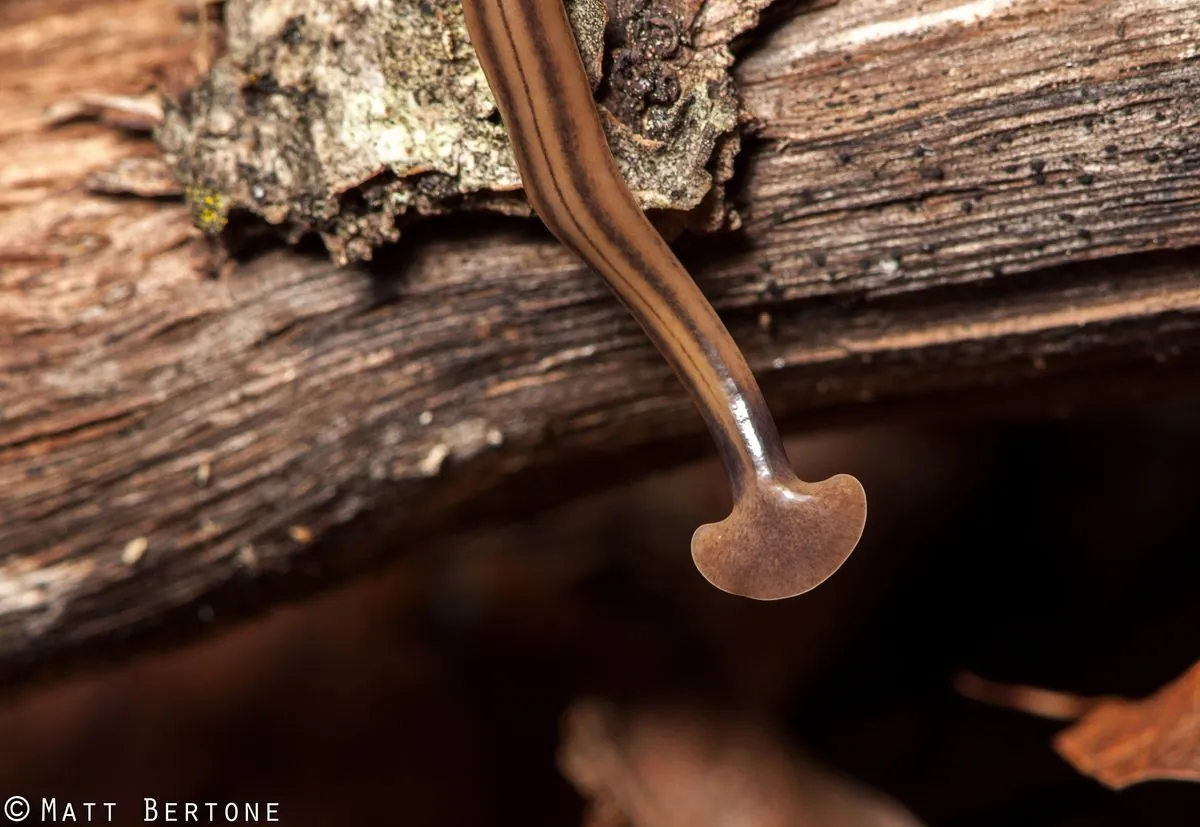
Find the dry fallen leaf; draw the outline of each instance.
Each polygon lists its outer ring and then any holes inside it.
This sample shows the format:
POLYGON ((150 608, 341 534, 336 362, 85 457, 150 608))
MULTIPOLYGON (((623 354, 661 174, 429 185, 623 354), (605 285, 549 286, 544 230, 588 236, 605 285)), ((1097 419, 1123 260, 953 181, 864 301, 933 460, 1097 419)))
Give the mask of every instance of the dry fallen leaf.
POLYGON ((1148 698, 1136 702, 1114 697, 1088 699, 1067 693, 991 682, 970 674, 959 676, 955 686, 964 697, 1044 717, 1079 721, 1056 736, 1054 746, 1061 756, 1079 770, 1115 790, 1150 780, 1181 780, 1200 781, 1200 660, 1189 671, 1148 698))
POLYGON ((1059 734, 1055 740, 1055 749, 1078 769, 1116 790, 1143 781, 1162 779, 1200 781, 1200 660, 1185 674, 1150 697, 1140 701, 1113 699, 1101 701, 1077 723, 1059 734))
POLYGON ((890 798, 796 755, 780 739, 762 727, 701 710, 669 706, 622 711, 604 701, 575 702, 564 717, 559 763, 565 775, 592 804, 586 823, 589 827, 719 827, 742 824, 768 827, 920 827, 921 822, 890 798))

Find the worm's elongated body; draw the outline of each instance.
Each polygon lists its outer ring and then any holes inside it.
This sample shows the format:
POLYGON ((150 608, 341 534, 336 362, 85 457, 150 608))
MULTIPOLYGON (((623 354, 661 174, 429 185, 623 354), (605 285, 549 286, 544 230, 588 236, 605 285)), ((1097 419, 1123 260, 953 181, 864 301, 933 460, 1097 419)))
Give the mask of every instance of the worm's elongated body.
POLYGON ((756 599, 777 599, 801 593, 818 585, 838 568, 857 544, 865 519, 865 498, 858 480, 842 474, 820 483, 801 482, 792 472, 775 425, 747 362, 714 310, 634 200, 611 155, 562 0, 463 0, 468 30, 511 139, 527 198, 551 232, 605 278, 678 374, 707 422, 733 489, 734 509, 725 521, 699 527, 692 541, 693 558, 702 574, 719 589, 756 599))

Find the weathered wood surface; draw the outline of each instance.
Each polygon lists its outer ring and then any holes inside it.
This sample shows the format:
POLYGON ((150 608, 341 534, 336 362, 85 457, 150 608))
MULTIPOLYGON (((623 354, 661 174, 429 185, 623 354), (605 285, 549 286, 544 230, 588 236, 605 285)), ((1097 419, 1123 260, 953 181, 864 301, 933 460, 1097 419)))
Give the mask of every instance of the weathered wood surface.
MULTIPOLYGON (((134 94, 191 71, 198 32, 172 0, 10 0, 0 5, 0 658, 0 673, 59 662, 101 642, 142 633, 161 621, 270 604, 264 584, 305 588, 332 582, 479 515, 564 497, 586 468, 597 479, 707 449, 701 423, 661 360, 603 285, 528 221, 440 221, 367 269, 335 270, 318 252, 271 248, 212 279, 210 256, 180 203, 88 195, 84 179, 121 159, 154 153, 148 140, 92 121, 46 126, 46 107, 90 92, 134 94)), ((679 250, 750 355, 776 412, 791 420, 836 422, 936 399, 941 406, 1008 400, 1031 390, 1071 386, 1098 395, 1133 377, 1143 391, 1196 382, 1200 314, 1200 7, 1188 0, 989 0, 913 3, 903 0, 848 0, 806 15, 782 15, 753 42, 739 69, 747 105, 762 125, 742 161, 742 232, 680 243, 679 250)))

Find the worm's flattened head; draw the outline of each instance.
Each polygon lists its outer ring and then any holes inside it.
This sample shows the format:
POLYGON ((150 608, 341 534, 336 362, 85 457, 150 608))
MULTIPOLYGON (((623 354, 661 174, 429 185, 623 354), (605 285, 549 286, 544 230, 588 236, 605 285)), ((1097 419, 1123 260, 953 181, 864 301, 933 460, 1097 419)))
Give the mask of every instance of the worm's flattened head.
POLYGON ((777 600, 802 594, 821 584, 843 564, 860 540, 866 517, 866 497, 857 478, 843 474, 813 484, 799 480, 761 479, 744 492, 725 521, 699 526, 692 539, 692 557, 701 574, 717 588, 736 595, 761 600, 777 600))

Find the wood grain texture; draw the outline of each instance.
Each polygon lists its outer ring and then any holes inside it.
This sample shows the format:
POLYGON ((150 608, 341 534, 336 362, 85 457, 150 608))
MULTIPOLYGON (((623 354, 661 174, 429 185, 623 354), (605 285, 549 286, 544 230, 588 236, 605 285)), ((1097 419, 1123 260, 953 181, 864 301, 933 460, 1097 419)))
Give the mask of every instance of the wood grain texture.
MULTIPOLYGON (((637 468, 706 451, 702 423, 651 346, 602 283, 530 222, 447 219, 366 269, 335 270, 318 251, 268 249, 211 278, 212 258, 179 203, 91 196, 83 182, 123 158, 154 154, 145 138, 86 121, 45 127, 46 106, 88 92, 135 94, 191 71, 198 32, 169 0, 47 0, 0 4, 0 472, 0 674, 58 663, 119 636, 141 641, 154 626, 256 609, 283 595, 325 586, 452 528, 569 496, 584 467, 595 485, 637 468)), ((1091 399, 1133 382, 1146 393, 1196 383, 1200 332, 1200 53, 1188 33, 1200 30, 1200 9, 1185 0, 923 3, 848 0, 764 32, 739 66, 747 106, 761 124, 742 161, 742 232, 680 242, 677 249, 746 351, 773 409, 791 422, 847 422, 917 403, 958 411, 1070 386, 1091 399)))

